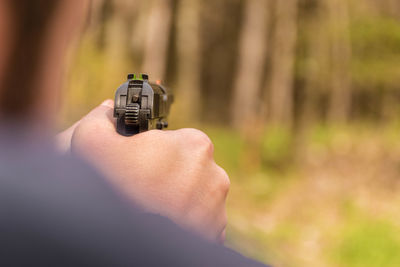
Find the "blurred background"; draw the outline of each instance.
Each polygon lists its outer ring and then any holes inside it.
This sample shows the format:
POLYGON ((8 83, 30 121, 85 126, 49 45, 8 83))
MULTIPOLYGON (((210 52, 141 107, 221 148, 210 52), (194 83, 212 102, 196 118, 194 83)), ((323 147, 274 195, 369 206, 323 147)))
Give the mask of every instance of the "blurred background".
POLYGON ((206 132, 214 142, 216 160, 230 174, 232 185, 228 201, 229 223, 227 244, 244 254, 277 266, 400 266, 400 105, 400 1, 396 0, 144 0, 94 0, 92 4, 90 18, 77 46, 73 52, 60 119, 60 129, 79 119, 106 98, 113 98, 116 88, 125 81, 127 73, 148 73, 151 80, 160 80, 174 91, 176 98, 170 119, 171 128, 196 127, 206 132))

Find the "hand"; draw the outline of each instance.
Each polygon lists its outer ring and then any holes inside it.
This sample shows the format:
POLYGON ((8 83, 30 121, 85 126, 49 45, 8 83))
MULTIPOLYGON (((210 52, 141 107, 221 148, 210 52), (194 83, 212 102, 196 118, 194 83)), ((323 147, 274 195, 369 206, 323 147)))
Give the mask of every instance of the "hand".
POLYGON ((121 136, 116 131, 113 116, 113 103, 110 99, 96 108, 80 121, 74 131, 71 144, 72 152, 83 155, 103 172, 112 182, 145 210, 166 216, 182 226, 196 231, 213 240, 223 241, 227 222, 225 204, 230 182, 226 172, 213 161, 213 144, 205 134, 195 129, 184 129, 173 131, 165 131, 153 130, 130 137, 121 136))

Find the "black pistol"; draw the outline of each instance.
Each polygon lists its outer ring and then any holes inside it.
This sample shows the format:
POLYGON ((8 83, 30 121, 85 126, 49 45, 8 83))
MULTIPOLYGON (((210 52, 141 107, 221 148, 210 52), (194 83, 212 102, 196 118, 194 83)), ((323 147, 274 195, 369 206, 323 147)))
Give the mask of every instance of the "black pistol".
POLYGON ((173 102, 173 95, 163 86, 159 82, 150 84, 148 75, 144 74, 137 76, 134 74, 128 74, 128 81, 121 85, 117 90, 115 96, 114 116, 117 120, 117 132, 122 135, 126 136, 130 136, 153 129, 162 129, 168 127, 167 117, 169 113, 171 105, 173 102))

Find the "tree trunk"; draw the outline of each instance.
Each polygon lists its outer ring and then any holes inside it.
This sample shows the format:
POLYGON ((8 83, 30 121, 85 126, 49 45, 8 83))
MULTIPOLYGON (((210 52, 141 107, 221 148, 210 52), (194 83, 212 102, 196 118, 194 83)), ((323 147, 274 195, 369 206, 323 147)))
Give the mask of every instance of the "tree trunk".
POLYGON ((144 54, 146 44, 146 40, 147 32, 146 30, 148 26, 148 16, 149 12, 152 2, 142 1, 137 1, 135 7, 138 11, 134 19, 134 23, 131 28, 130 40, 129 44, 130 54, 134 62, 134 66, 138 66, 139 69, 143 64, 145 55, 144 54))
POLYGON ((181 111, 179 116, 184 124, 193 122, 193 118, 196 118, 195 122, 198 122, 200 114, 201 103, 202 99, 200 86, 201 65, 200 32, 200 8, 201 0, 181 0, 178 4, 176 46, 178 64, 177 65, 177 80, 177 87, 176 91, 178 100, 174 109, 181 111))
POLYGON ((151 79, 156 80, 162 80, 165 78, 167 62, 172 18, 172 0, 152 0, 147 29, 142 29, 147 31, 145 46, 143 67, 143 71, 149 74, 151 79))
POLYGON ((265 57, 267 50, 268 17, 268 0, 246 0, 244 19, 240 33, 239 57, 235 80, 231 115, 234 126, 238 129, 252 128, 259 121, 260 97, 261 96, 260 87, 264 72, 265 57))
POLYGON ((349 119, 351 106, 351 78, 350 74, 351 48, 349 29, 349 15, 348 4, 346 0, 331 0, 326 2, 330 15, 331 49, 331 94, 329 112, 328 114, 330 121, 342 123, 347 121, 349 119))
POLYGON ((105 46, 107 57, 108 62, 112 70, 116 68, 122 62, 127 62, 123 59, 125 59, 127 51, 127 44, 130 38, 127 35, 124 18, 118 13, 113 13, 113 14, 109 21, 106 25, 106 31, 105 46))
POLYGON ((90 14, 89 18, 90 18, 89 24, 90 28, 90 31, 95 31, 97 27, 101 27, 99 26, 103 23, 102 19, 102 11, 105 4, 106 0, 99 0, 95 1, 91 1, 90 4, 90 14))
POLYGON ((330 59, 329 50, 330 44, 327 31, 328 24, 326 10, 320 0, 309 18, 307 18, 306 34, 307 42, 307 54, 305 59, 304 92, 304 98, 301 108, 300 126, 306 130, 317 121, 322 119, 321 109, 319 108, 321 96, 327 92, 326 80, 329 80, 330 66, 330 59))
MULTIPOLYGON (((233 78, 238 60, 239 32, 243 10, 244 1, 240 0, 219 0, 217 1, 201 1, 201 61, 201 87, 203 99, 201 119, 209 124, 216 124, 225 125, 230 124, 231 112, 231 105, 234 82, 233 78)), ((182 0, 186 2, 192 0, 182 0)))
POLYGON ((260 143, 264 125, 261 123, 260 110, 262 101, 260 101, 261 93, 261 83, 263 78, 267 47, 269 12, 269 0, 247 0, 245 4, 244 18, 239 37, 239 58, 234 83, 234 89, 231 115, 233 124, 241 133, 245 140, 246 144, 240 160, 242 167, 249 171, 258 170, 261 165, 260 143))
POLYGON ((289 0, 281 1, 275 1, 275 27, 273 41, 273 52, 271 60, 271 71, 269 87, 270 92, 269 97, 269 103, 270 107, 269 112, 269 117, 272 123, 290 127, 293 119, 293 92, 294 72, 295 54, 297 39, 297 8, 298 0, 289 0))

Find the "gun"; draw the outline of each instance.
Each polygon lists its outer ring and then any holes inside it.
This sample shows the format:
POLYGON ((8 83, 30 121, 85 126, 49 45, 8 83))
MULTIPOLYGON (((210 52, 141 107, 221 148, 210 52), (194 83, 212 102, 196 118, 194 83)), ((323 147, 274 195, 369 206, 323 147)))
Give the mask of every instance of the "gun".
POLYGON ((115 99, 114 116, 117 120, 117 132, 122 135, 126 136, 130 136, 153 129, 162 129, 168 127, 167 117, 174 99, 173 95, 169 92, 170 91, 159 83, 149 83, 149 78, 147 74, 141 74, 137 76, 134 74, 128 74, 127 81, 118 88, 115 95, 115 99))

